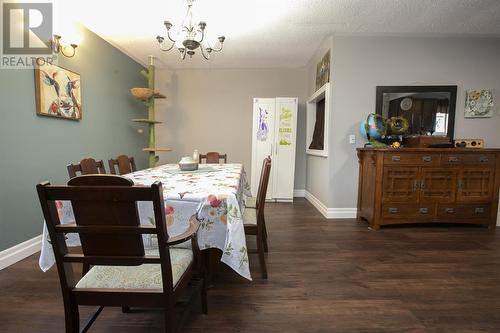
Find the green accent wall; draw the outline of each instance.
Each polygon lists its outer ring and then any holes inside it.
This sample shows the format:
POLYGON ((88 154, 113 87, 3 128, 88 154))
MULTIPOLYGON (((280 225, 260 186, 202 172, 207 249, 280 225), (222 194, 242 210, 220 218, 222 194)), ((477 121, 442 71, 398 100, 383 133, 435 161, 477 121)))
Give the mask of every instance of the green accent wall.
POLYGON ((143 104, 132 97, 128 89, 147 85, 140 72, 144 67, 121 52, 89 30, 81 28, 82 40, 75 57, 69 59, 59 55, 59 65, 81 74, 82 103, 83 117, 82 121, 76 121, 36 116, 34 70, 0 70, 0 251, 42 234, 43 219, 35 188, 37 183, 47 180, 54 184, 65 184, 68 179, 66 168, 67 163, 80 161, 83 157, 91 157, 104 160, 108 170, 107 160, 120 154, 127 154, 135 157, 138 168, 146 168, 148 155, 140 150, 147 145, 147 135, 137 133, 137 129, 144 126, 132 123, 131 118, 145 118, 147 110, 143 104))

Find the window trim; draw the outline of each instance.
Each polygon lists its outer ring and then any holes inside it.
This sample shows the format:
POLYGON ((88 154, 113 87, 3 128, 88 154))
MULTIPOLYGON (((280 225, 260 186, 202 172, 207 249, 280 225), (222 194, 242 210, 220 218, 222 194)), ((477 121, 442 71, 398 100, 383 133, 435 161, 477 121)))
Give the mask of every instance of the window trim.
POLYGON ((329 134, 328 136, 330 113, 330 97, 331 93, 330 88, 330 83, 327 83, 320 88, 312 95, 308 98, 306 108, 306 154, 309 155, 323 157, 328 157, 329 134), (322 150, 314 149, 309 149, 313 136, 314 129, 316 121, 316 109, 317 103, 323 99, 325 100, 325 110, 324 133, 324 145, 322 150))

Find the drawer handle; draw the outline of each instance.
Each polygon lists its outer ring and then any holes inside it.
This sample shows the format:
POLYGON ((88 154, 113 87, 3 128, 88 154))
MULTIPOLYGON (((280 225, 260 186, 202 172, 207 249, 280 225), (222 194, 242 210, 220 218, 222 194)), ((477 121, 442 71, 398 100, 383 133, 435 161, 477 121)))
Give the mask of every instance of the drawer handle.
POLYGON ((424 207, 422 208, 420 208, 419 211, 421 214, 427 214, 429 210, 427 209, 429 208, 424 207))
POLYGON ((430 156, 423 156, 422 159, 423 162, 430 162, 432 161, 432 157, 430 156))
POLYGON ((450 156, 448 159, 449 162, 458 162, 459 160, 460 159, 456 156, 450 156))
POLYGON ((396 155, 394 155, 391 157, 392 161, 400 161, 401 159, 401 157, 396 155))
POLYGON ((389 213, 391 214, 395 214, 399 212, 398 208, 394 208, 392 207, 388 209, 389 213))
POLYGON ((453 208, 445 208, 445 212, 449 214, 453 214, 455 213, 455 209, 453 208))
POLYGON ((475 212, 476 214, 480 214, 485 212, 485 209, 482 207, 477 207, 476 209, 475 207, 475 212))
POLYGON ((489 162, 489 158, 485 156, 480 156, 479 161, 479 162, 484 163, 485 163, 489 162))

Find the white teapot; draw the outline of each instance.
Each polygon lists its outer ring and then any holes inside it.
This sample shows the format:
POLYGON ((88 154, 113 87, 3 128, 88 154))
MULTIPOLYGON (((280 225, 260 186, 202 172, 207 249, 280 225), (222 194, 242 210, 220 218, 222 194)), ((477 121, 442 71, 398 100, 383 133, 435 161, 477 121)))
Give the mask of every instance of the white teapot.
POLYGON ((182 157, 179 163, 179 167, 181 171, 193 171, 198 169, 198 161, 189 156, 184 156, 186 157, 182 157))

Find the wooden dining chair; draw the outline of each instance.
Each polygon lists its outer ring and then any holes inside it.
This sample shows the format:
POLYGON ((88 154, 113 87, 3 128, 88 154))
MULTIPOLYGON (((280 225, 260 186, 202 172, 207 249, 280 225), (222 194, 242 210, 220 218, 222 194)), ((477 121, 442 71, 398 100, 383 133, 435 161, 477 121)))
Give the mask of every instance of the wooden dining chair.
MULTIPOLYGON (((261 203, 257 200, 257 197, 247 197, 245 200, 245 209, 253 209, 253 210, 257 209, 257 205, 261 203)), ((267 254, 268 250, 268 236, 267 229, 265 221, 265 217, 263 215, 263 232, 264 250, 267 254)), ((263 187, 265 179, 263 177, 266 166, 266 163, 270 162, 270 158, 268 155, 268 158, 264 159, 262 164, 260 181, 259 182, 259 189, 263 187)), ((265 200, 266 194, 265 196, 264 194, 264 202, 265 200)))
POLYGON ((78 171, 81 175, 100 174, 106 174, 105 166, 102 160, 96 160, 92 158, 86 158, 81 160, 79 164, 67 164, 67 168, 70 179, 76 177, 78 171))
MULTIPOLYGON (((257 205, 257 198, 252 196, 253 197, 246 197, 245 202, 245 207, 247 208, 251 208, 256 209, 257 205)), ((262 173, 264 172, 266 161, 267 163, 267 158, 263 160, 263 161, 261 169, 261 176, 259 184, 259 187, 263 185, 261 183, 262 181, 262 173)), ((268 158, 270 158, 269 155, 268 158)))
POLYGON ((122 175, 131 173, 136 171, 136 167, 134 157, 130 157, 126 155, 121 155, 114 159, 109 159, 108 161, 109 167, 111 174, 117 174, 122 175), (118 174, 116 171, 116 166, 118 169, 118 174))
POLYGON ((134 186, 132 181, 124 177, 113 175, 87 175, 72 178, 66 186, 53 186, 46 182, 37 185, 37 191, 53 249, 62 291, 65 314, 66 332, 79 332, 79 305, 100 306, 81 331, 87 331, 105 306, 120 307, 155 307, 164 309, 165 332, 174 332, 176 321, 174 314, 174 304, 188 284, 201 294, 202 311, 207 314, 206 288, 200 254, 196 239, 199 222, 194 216, 190 219, 187 231, 177 237, 168 237, 161 182, 156 182, 150 186, 134 186), (137 201, 150 201, 153 205, 155 225, 140 225, 137 207, 137 201), (56 207, 56 201, 67 200, 71 201, 75 222, 71 224, 61 224, 56 207), (81 253, 69 253, 65 240, 65 233, 78 233, 81 243, 81 253), (158 242, 158 250, 144 250, 143 234, 156 235, 158 242), (93 266, 82 279, 74 273, 72 263, 86 263, 93 266), (192 241, 192 249, 175 248, 171 246, 190 240, 192 241))
POLYGON ((207 154, 200 154, 199 157, 199 163, 200 163, 204 162, 201 160, 205 159, 207 164, 219 164, 221 159, 222 161, 223 159, 223 163, 227 163, 227 154, 221 154, 217 152, 207 152, 207 154))
POLYGON ((256 199, 257 201, 257 209, 245 208, 243 215, 244 230, 246 235, 255 235, 256 239, 257 247, 256 251, 249 250, 248 253, 257 253, 259 257, 259 261, 261 270, 262 278, 267 279, 268 275, 265 259, 265 248, 267 248, 267 233, 265 225, 264 212, 265 202, 271 167, 271 160, 268 156, 263 163, 263 170, 261 174, 258 191, 256 199))

